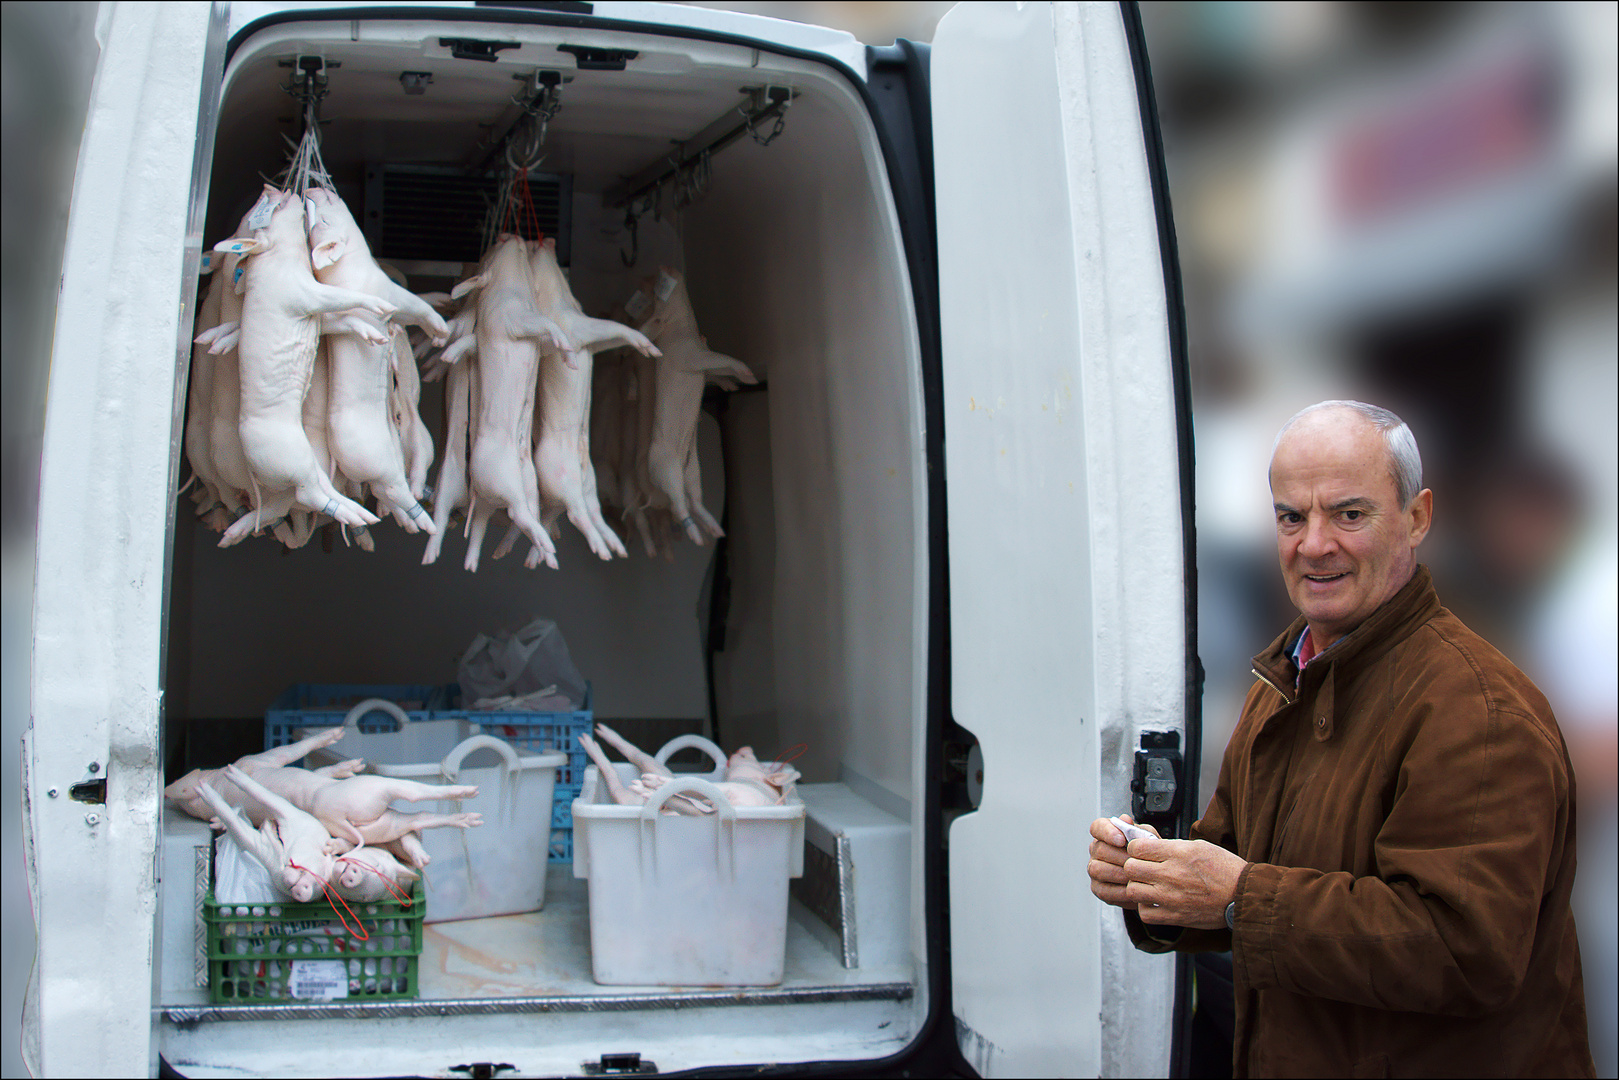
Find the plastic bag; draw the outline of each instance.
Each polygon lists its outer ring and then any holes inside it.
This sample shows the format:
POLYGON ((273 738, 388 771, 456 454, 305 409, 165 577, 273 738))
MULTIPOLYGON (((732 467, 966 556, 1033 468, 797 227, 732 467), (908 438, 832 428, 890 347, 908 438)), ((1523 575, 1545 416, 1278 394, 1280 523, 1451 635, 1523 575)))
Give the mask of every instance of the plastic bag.
POLYGON ((580 708, 585 698, 585 679, 572 662, 560 629, 553 620, 538 618, 514 633, 502 633, 492 638, 480 633, 457 664, 463 703, 472 708, 526 707, 538 711, 565 711, 580 708))
POLYGON ((216 836, 214 847, 214 895, 217 902, 224 904, 260 904, 284 902, 286 898, 275 888, 269 871, 255 858, 242 849, 228 833, 216 836))

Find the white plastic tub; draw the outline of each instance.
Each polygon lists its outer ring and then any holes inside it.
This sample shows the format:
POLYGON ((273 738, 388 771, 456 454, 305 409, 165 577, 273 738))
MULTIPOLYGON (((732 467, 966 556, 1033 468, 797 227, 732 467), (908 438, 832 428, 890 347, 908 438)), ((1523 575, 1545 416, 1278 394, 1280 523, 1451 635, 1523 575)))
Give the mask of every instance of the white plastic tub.
POLYGON ((427 829, 420 835, 430 861, 426 870, 427 924, 538 911, 544 906, 555 776, 568 757, 558 750, 523 755, 499 738, 481 733, 456 741, 465 721, 431 721, 405 725, 401 732, 365 735, 363 751, 351 752, 352 732, 338 743, 310 755, 312 767, 362 755, 367 757, 366 771, 433 784, 476 784, 480 790, 474 799, 392 803, 399 812, 481 813, 483 825, 468 829, 451 827, 427 829), (464 759, 477 752, 498 754, 498 763, 465 767, 464 759))
MULTIPOLYGON (((581 796, 574 802, 575 877, 588 879, 592 968, 595 981, 606 985, 713 986, 765 986, 779 984, 784 976, 789 879, 802 875, 805 806, 794 794, 781 806, 733 808, 710 784, 724 778, 724 755, 708 741, 687 735, 666 745, 657 755, 661 760, 683 745, 702 745, 718 762, 713 772, 680 776, 642 807, 613 805, 596 767, 587 768, 581 796), (711 795, 718 811, 700 818, 659 813, 667 799, 685 790, 711 795)), ((633 765, 614 766, 626 785, 639 775, 633 765)))
MULTIPOLYGON (((343 719, 345 734, 339 742, 311 753, 308 758, 309 766, 313 768, 353 758, 363 758, 368 764, 401 765, 440 760, 456 745, 482 732, 481 725, 466 719, 413 720, 397 703, 383 698, 371 698, 354 704, 343 719), (358 728, 359 721, 374 712, 391 716, 399 726, 396 731, 364 732, 358 728)), ((328 729, 325 725, 296 728, 293 738, 300 740, 328 729)))

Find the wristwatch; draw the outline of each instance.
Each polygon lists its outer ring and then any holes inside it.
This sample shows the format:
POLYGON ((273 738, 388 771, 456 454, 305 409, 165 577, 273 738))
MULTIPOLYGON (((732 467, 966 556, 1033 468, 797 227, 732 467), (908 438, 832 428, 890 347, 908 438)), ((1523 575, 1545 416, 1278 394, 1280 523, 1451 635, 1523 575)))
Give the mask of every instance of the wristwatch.
POLYGON ((1232 900, 1225 908, 1224 917, 1225 923, 1228 929, 1234 931, 1236 901, 1232 900))

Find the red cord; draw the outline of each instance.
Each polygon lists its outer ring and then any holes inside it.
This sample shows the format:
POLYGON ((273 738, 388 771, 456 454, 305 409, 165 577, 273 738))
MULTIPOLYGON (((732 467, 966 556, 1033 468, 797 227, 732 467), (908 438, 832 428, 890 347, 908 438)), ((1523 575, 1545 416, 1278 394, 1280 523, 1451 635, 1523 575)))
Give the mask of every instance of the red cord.
POLYGON ((808 743, 800 743, 790 747, 785 751, 783 756, 775 759, 775 764, 784 765, 789 763, 806 753, 809 748, 808 743))
POLYGON ((289 865, 322 881, 323 891, 329 905, 345 930, 353 937, 363 941, 369 939, 369 935, 358 916, 353 913, 346 901, 332 889, 327 882, 311 871, 289 860, 289 865), (351 928, 347 919, 338 909, 339 902, 356 924, 351 928))
POLYGON ((352 863, 371 871, 381 878, 388 890, 402 907, 408 908, 412 906, 413 900, 407 895, 401 892, 390 878, 380 870, 366 862, 346 856, 338 858, 338 862, 352 863))

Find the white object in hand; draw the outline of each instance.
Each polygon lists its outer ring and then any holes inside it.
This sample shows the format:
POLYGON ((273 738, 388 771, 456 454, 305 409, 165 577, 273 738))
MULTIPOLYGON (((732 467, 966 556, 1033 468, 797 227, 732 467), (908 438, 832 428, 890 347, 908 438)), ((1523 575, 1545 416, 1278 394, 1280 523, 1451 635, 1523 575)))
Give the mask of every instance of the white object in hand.
POLYGON ((1109 819, 1126 837, 1126 846, 1131 840, 1146 838, 1154 839, 1158 838, 1153 832, 1125 821, 1116 816, 1109 819))

